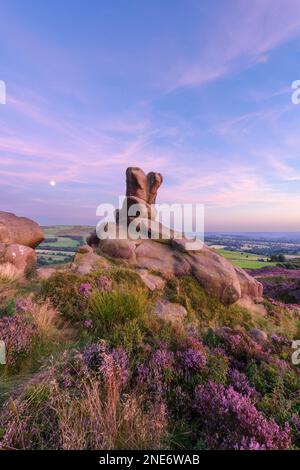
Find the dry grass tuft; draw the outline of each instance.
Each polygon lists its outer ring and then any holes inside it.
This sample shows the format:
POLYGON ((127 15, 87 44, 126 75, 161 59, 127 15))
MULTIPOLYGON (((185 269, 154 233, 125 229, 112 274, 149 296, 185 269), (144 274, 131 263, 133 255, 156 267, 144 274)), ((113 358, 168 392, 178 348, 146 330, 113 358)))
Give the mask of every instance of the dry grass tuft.
POLYGON ((0 281, 4 282, 5 283, 9 283, 13 282, 17 279, 18 275, 18 271, 16 267, 12 264, 8 262, 5 263, 1 264, 0 265, 0 281))
POLYGON ((50 338, 57 335, 59 330, 61 335, 66 332, 66 328, 65 324, 62 320, 59 313, 56 309, 52 307, 49 301, 42 302, 44 303, 35 304, 31 312, 30 312, 37 327, 40 333, 45 339, 50 338))
POLYGON ((57 399, 54 406, 58 420, 60 440, 60 449, 66 450, 83 449, 105 450, 120 449, 161 449, 163 438, 166 434, 167 420, 165 405, 161 403, 150 404, 145 412, 144 397, 136 392, 122 398, 120 383, 114 375, 106 379, 104 384, 89 376, 82 385, 83 396, 77 398, 66 396, 60 393, 56 394, 57 399))

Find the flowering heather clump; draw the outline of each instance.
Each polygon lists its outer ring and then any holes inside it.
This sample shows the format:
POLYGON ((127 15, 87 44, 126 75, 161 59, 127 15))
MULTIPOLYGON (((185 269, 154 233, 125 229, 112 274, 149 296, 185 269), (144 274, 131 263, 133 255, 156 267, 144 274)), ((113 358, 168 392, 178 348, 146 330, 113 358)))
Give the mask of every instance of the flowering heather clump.
POLYGON ((88 319, 84 321, 84 328, 88 330, 92 329, 93 325, 93 321, 89 319, 88 319))
POLYGON ((103 355, 107 351, 107 347, 106 342, 102 341, 103 342, 95 343, 87 347, 83 352, 83 358, 85 363, 89 369, 94 370, 98 370, 100 367, 102 363, 102 359, 103 355))
POLYGON ((186 368, 194 370, 194 371, 201 370, 206 363, 206 357, 204 352, 190 348, 188 349, 182 353, 183 363, 186 368))
POLYGON ((161 344, 160 348, 155 350, 152 354, 152 356, 147 364, 142 364, 138 365, 137 370, 138 374, 137 379, 138 383, 146 385, 151 389, 160 394, 164 393, 167 389, 167 386, 174 373, 175 359, 174 353, 168 350, 167 345, 161 344))
POLYGON ((239 361, 241 363, 246 363, 250 360, 253 359, 259 362, 264 361, 262 360, 268 361, 270 358, 269 351, 264 349, 264 346, 256 342, 248 335, 244 333, 232 331, 223 331, 221 338, 223 342, 223 345, 228 355, 232 356, 235 361, 239 361))
POLYGON ((227 387, 210 382, 206 384, 196 387, 195 392, 194 407, 199 415, 200 425, 204 432, 203 438, 208 448, 215 449, 250 449, 283 450, 288 449, 290 445, 290 429, 287 423, 282 430, 273 420, 267 420, 261 412, 259 412, 249 397, 235 391, 233 387, 227 387))
POLYGON ((91 284, 89 283, 82 283, 79 287, 79 293, 84 296, 84 297, 89 298, 91 294, 93 288, 91 284))
POLYGON ((105 291, 111 291, 112 289, 112 281, 109 277, 105 276, 100 276, 97 280, 97 285, 100 290, 105 291))
POLYGON ((85 363, 88 368, 97 372, 101 372, 104 377, 108 378, 113 375, 117 376, 123 385, 127 380, 129 375, 128 362, 128 358, 126 352, 121 348, 117 348, 110 351, 109 350, 105 342, 99 343, 93 344, 84 350, 83 355, 83 359, 85 363))
POLYGON ((182 346, 184 349, 183 351, 178 353, 178 357, 181 358, 184 369, 192 370, 196 372, 201 370, 205 366, 206 362, 206 355, 204 347, 202 343, 196 338, 192 337, 188 337, 183 343, 182 346))
POLYGON ((19 313, 30 313, 33 311, 34 307, 34 305, 31 299, 29 298, 20 298, 22 299, 18 299, 16 303, 16 311, 19 313))
POLYGON ((244 395, 245 395, 254 400, 258 398, 258 394, 254 387, 251 386, 247 377, 245 374, 233 368, 229 370, 228 376, 230 384, 232 385, 235 390, 244 395))
POLYGON ((14 316, 10 317, 4 317, 0 318, 0 340, 5 341, 7 355, 6 362, 8 366, 12 366, 16 364, 17 360, 21 355, 25 356, 30 353, 32 341, 37 332, 36 326, 23 316, 14 316))
POLYGON ((129 368, 128 357, 126 352, 123 348, 119 347, 114 349, 113 349, 111 354, 114 362, 114 368, 118 370, 117 371, 119 378, 121 378, 121 383, 126 383, 129 376, 129 368))
POLYGON ((270 299, 273 303, 275 298, 276 301, 282 301, 286 303, 300 305, 300 269, 288 269, 281 267, 264 267, 266 268, 258 269, 251 273, 252 275, 257 276, 258 280, 264 285, 264 295, 270 299))
POLYGON ((112 378, 117 378, 120 384, 126 384, 129 375, 128 366, 128 361, 126 352, 120 348, 117 350, 113 350, 112 354, 103 354, 102 359, 102 363, 100 367, 100 371, 106 381, 110 380, 112 378))

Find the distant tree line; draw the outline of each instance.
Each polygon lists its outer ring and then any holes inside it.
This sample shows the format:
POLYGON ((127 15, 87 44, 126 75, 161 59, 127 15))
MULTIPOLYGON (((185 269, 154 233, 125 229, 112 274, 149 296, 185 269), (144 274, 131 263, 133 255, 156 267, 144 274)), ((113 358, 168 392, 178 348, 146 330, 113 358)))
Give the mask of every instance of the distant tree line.
POLYGON ((276 254, 271 255, 270 260, 273 262, 285 262, 286 260, 286 256, 281 253, 282 254, 274 255, 276 254))

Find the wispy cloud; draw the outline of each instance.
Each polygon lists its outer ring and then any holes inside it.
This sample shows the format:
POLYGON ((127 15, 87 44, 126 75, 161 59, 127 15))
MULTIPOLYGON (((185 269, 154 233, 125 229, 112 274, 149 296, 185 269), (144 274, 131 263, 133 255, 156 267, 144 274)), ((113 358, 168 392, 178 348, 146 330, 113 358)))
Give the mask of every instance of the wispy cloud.
POLYGON ((195 58, 186 60, 182 59, 177 64, 178 79, 173 84, 172 89, 185 86, 200 86, 248 68, 258 64, 265 64, 268 60, 268 54, 274 49, 300 35, 300 4, 298 0, 254 0, 250 2, 246 0, 229 1, 224 8, 212 9, 211 29, 208 33, 200 34, 195 49, 195 58))

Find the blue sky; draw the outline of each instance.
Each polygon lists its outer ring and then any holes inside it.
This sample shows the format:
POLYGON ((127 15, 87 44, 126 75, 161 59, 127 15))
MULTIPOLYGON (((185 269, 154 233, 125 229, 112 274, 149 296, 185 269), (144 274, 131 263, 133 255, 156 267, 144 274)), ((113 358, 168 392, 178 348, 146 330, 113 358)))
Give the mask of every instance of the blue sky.
POLYGON ((7 105, 0 105, 0 173, 1 209, 34 218, 43 224, 94 224, 96 206, 102 202, 114 202, 125 190, 125 170, 127 166, 140 166, 147 171, 159 171, 165 176, 158 202, 194 202, 206 204, 206 230, 271 231, 300 231, 300 107, 291 103, 291 83, 300 78, 300 2, 296 0, 146 0, 54 0, 50 2, 2 0, 0 7, 0 80, 6 81, 7 105))

